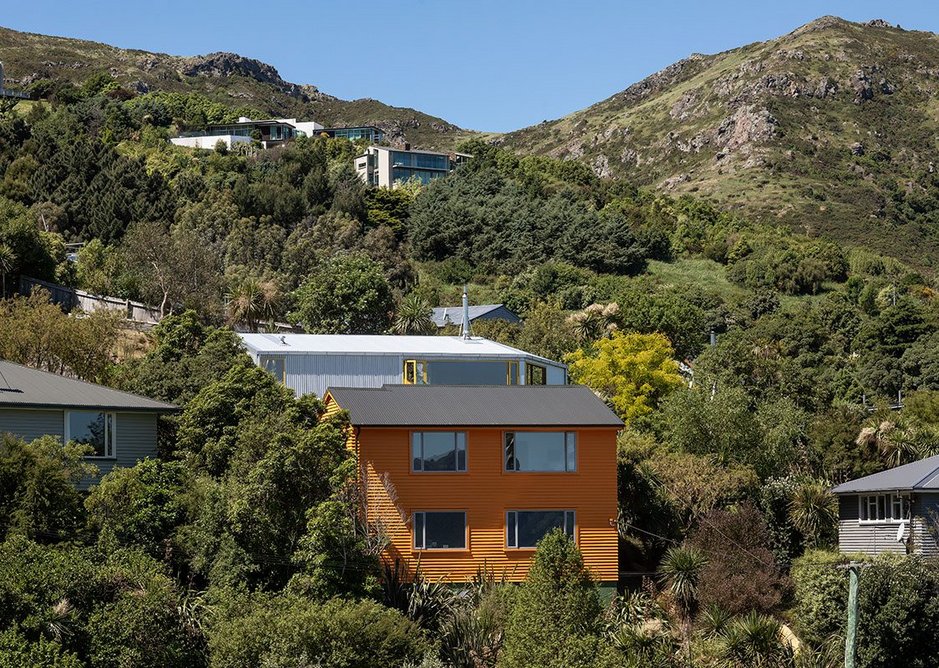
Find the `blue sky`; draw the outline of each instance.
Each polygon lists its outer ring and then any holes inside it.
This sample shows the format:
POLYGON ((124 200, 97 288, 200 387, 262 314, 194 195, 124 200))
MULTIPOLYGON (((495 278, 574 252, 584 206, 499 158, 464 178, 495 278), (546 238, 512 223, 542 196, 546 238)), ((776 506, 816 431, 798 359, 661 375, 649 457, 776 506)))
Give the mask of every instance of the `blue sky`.
POLYGON ((805 0, 687 0, 680 2, 661 0, 588 0, 564 2, 553 0, 396 0, 315 0, 304 2, 242 2, 238 0, 82 1, 10 0, 0 13, 0 25, 19 30, 91 39, 120 46, 187 55, 229 50, 273 64, 287 81, 314 84, 323 91, 347 99, 370 97, 440 116, 465 128, 503 132, 565 115, 611 95, 655 71, 693 52, 712 53, 783 34, 819 16, 832 13, 857 22, 879 17, 907 28, 939 32, 939 14, 934 1, 897 0, 893 2, 805 0))

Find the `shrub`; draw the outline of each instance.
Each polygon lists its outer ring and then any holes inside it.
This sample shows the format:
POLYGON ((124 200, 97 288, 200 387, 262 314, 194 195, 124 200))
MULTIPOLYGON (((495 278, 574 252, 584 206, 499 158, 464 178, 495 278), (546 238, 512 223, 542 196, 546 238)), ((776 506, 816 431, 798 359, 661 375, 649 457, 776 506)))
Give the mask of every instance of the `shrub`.
POLYGON ((304 665, 313 665, 323 668, 371 668, 375 666, 399 666, 407 662, 420 662, 430 647, 419 627, 399 613, 367 600, 352 602, 335 599, 323 604, 316 604, 297 596, 255 597, 240 614, 236 611, 218 616, 221 620, 209 633, 212 668, 252 668, 256 666, 282 667, 304 665))
POLYGON ((752 505, 746 504, 735 511, 714 510, 702 517, 699 526, 689 539, 689 543, 706 554, 709 562, 702 571, 699 588, 699 600, 702 605, 717 605, 734 614, 751 611, 770 612, 780 605, 788 593, 789 581, 780 572, 770 549, 767 528, 762 516, 752 505))
POLYGON ((82 664, 76 655, 66 652, 57 642, 40 637, 35 642, 31 642, 14 630, 10 629, 0 634, 0 668, 22 668, 27 667, 34 668, 81 668, 82 664))
POLYGON ((939 568, 918 558, 902 557, 882 558, 860 574, 857 650, 858 665, 862 668, 885 668, 899 666, 906 668, 924 668, 935 665, 936 658, 939 654, 939 635, 935 632, 939 624, 939 568))
POLYGON ((800 637, 810 644, 817 645, 823 642, 829 637, 843 632, 845 622, 848 581, 846 571, 835 567, 840 564, 847 563, 848 559, 843 555, 825 550, 811 550, 793 562, 791 571, 796 601, 796 613, 795 617, 800 637))

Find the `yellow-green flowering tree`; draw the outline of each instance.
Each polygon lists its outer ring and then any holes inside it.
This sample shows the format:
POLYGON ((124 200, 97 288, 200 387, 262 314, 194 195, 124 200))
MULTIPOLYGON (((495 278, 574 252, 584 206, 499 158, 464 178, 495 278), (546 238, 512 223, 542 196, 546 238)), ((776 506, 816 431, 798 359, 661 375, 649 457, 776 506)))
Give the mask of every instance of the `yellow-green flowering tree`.
POLYGON ((643 334, 615 332, 610 338, 605 338, 566 356, 571 378, 576 382, 589 386, 611 404, 613 408, 627 423, 652 411, 662 397, 682 385, 683 381, 674 358, 675 353, 668 339, 660 334, 643 334))

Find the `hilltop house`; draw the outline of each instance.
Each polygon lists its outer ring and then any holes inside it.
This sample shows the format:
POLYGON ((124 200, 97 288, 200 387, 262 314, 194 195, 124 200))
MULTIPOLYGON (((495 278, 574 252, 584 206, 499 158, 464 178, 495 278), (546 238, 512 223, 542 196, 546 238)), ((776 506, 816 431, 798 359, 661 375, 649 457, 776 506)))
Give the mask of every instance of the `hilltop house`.
MULTIPOLYGON (((129 468, 145 457, 157 455, 157 419, 160 414, 175 411, 177 407, 140 396, 34 369, 5 361, 0 361, 0 432, 9 433, 28 441, 50 434, 63 442, 74 441, 92 446, 94 452, 86 458, 96 465, 101 476, 118 466, 129 468)), ((94 482, 88 479, 83 486, 94 482)))
POLYGON ((379 388, 387 384, 435 385, 440 384, 484 385, 558 385, 567 383, 567 366, 481 337, 437 336, 258 334, 238 334, 254 362, 271 373, 299 396, 312 393, 322 397, 329 386, 379 388))
POLYGON ((561 529, 577 543, 587 566, 600 583, 614 585, 618 577, 616 434, 624 424, 586 386, 444 386, 390 385, 379 388, 330 387, 325 396, 326 417, 345 409, 351 423, 348 445, 355 455, 364 491, 366 516, 390 541, 383 558, 403 564, 412 576, 418 563, 425 576, 460 582, 471 581, 481 568, 513 581, 525 579, 537 542, 552 529, 561 529))
POLYGON ((353 159, 356 174, 367 184, 382 187, 391 187, 395 184, 415 178, 425 185, 431 181, 445 176, 458 166, 473 157, 467 154, 431 152, 411 149, 408 143, 404 149, 376 146, 369 146, 365 153, 353 159))
MULTIPOLYGON (((470 323, 480 320, 492 320, 499 319, 511 323, 521 322, 521 318, 502 304, 489 304, 468 306, 468 319, 470 323)), ((434 307, 431 318, 439 329, 449 325, 463 326, 463 316, 462 307, 434 307)))
POLYGON ((839 497, 839 548, 841 552, 875 555, 886 552, 909 553, 939 557, 939 455, 928 458, 844 483, 833 488, 832 492, 839 497))
POLYGON ((288 121, 296 119, 278 119, 254 120, 247 117, 240 117, 236 123, 207 125, 204 131, 188 133, 169 139, 173 145, 213 150, 220 141, 229 149, 238 144, 250 143, 256 139, 261 142, 262 147, 267 148, 278 145, 297 137, 297 128, 288 121))

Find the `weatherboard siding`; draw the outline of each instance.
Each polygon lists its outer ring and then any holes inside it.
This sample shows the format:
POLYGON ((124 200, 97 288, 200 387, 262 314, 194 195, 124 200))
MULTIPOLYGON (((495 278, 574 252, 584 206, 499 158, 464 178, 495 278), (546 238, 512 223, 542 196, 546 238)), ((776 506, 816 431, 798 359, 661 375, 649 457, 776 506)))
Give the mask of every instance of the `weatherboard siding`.
MULTIPOLYGON (((99 470, 99 477, 116 467, 131 467, 146 457, 155 457, 157 453, 157 421, 158 417, 156 413, 138 413, 116 412, 116 425, 115 458, 88 458, 99 470)), ((61 441, 64 437, 65 410, 0 409, 0 432, 12 434, 27 441, 31 441, 46 435, 54 436, 61 441)), ((81 487, 87 487, 95 479, 87 479, 81 482, 81 487)))
MULTIPOLYGON (((319 397, 323 397, 328 387, 380 387, 385 384, 400 384, 403 379, 403 355, 342 355, 286 354, 285 359, 286 385, 298 396, 313 394, 319 397)), ((268 357, 263 354, 258 357, 268 357)))
MULTIPOLYGON (((843 553, 861 553, 871 555, 890 553, 906 554, 906 542, 897 542, 899 523, 860 523, 859 517, 858 495, 839 495, 839 550, 843 553)), ((939 548, 930 530, 930 511, 934 512, 939 521, 939 494, 926 494, 918 493, 913 495, 911 510, 911 530, 913 537, 913 548, 915 552, 927 556, 939 556, 939 548)))
POLYGON ((18 409, 0 409, 0 432, 13 434, 26 441, 31 441, 46 435, 52 435, 61 440, 64 435, 64 414, 62 410, 34 410, 18 409))
POLYGON ((365 486, 368 519, 381 525, 391 542, 385 558, 403 560, 412 572, 418 563, 425 576, 459 582, 470 581, 481 567, 518 582, 526 576, 534 550, 505 548, 505 512, 509 510, 536 510, 559 509, 576 511, 575 537, 589 569, 599 581, 617 581, 617 530, 613 525, 617 512, 615 428, 572 429, 578 433, 578 470, 574 473, 515 473, 503 471, 503 428, 467 428, 467 473, 411 473, 409 428, 363 428, 358 432, 359 462, 365 486), (466 551, 413 550, 412 513, 424 510, 456 510, 467 512, 468 538, 466 551))

